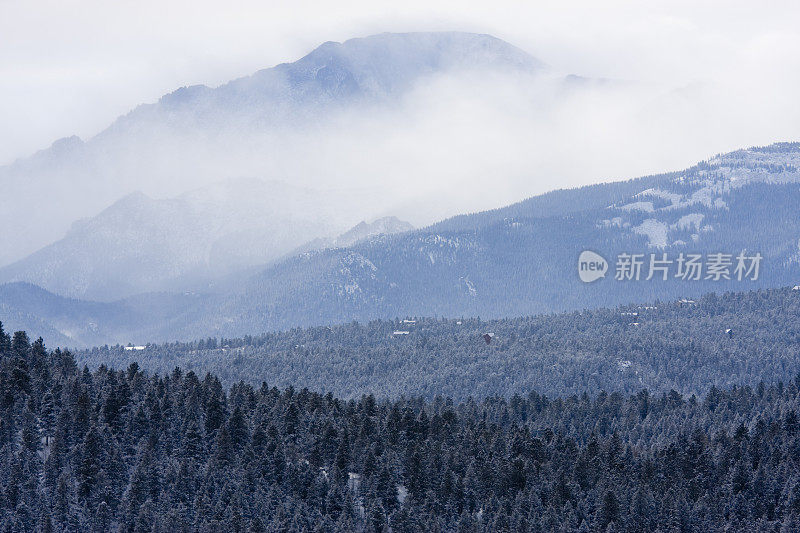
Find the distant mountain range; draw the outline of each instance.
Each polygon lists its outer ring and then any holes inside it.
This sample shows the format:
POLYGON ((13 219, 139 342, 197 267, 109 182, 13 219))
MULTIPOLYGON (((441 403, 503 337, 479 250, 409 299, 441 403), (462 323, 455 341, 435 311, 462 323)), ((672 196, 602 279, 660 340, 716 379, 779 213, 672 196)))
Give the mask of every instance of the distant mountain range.
POLYGON ((1 286, 0 297, 10 328, 36 320, 38 331, 55 331, 77 344, 185 339, 214 335, 233 336, 299 326, 407 316, 474 316, 493 318, 695 296, 708 292, 792 285, 800 282, 800 221, 796 215, 800 200, 800 143, 784 143, 721 154, 684 171, 549 193, 501 209, 451 218, 427 228, 399 234, 370 237, 347 247, 309 251, 285 259, 212 290, 169 295, 146 294, 102 305, 70 300, 40 292, 34 301, 47 299, 49 305, 31 306, 30 286, 15 284, 1 286), (620 253, 667 254, 674 261, 680 253, 736 254, 762 254, 759 280, 710 280, 654 279, 635 281, 615 281, 614 262, 620 253), (581 283, 577 274, 577 258, 583 250, 593 250, 611 262, 607 277, 590 284, 581 283))
MULTIPOLYGON (((381 110, 400 110, 404 95, 433 77, 459 71, 524 73, 534 75, 543 69, 541 63, 518 48, 491 36, 454 32, 385 34, 338 43, 327 42, 296 62, 278 65, 214 88, 201 85, 180 88, 152 104, 141 105, 86 142, 76 137, 62 139, 32 156, 0 169, 0 265, 9 265, 63 238, 75 221, 100 214, 108 219, 110 205, 138 190, 153 198, 170 198, 238 176, 255 176, 271 181, 284 181, 295 187, 321 183, 320 195, 337 188, 342 195, 353 188, 341 183, 349 176, 339 168, 304 168, 302 177, 295 166, 322 153, 341 150, 336 140, 359 129, 353 125, 354 119, 367 119, 381 110), (312 132, 324 131, 322 142, 312 132)), ((361 220, 392 214, 392 206, 409 201, 411 190, 403 197, 388 192, 389 178, 377 174, 370 179, 369 200, 339 207, 354 219, 339 232, 361 220)), ((309 233, 309 237, 329 237, 337 232, 309 232, 300 219, 297 231, 309 233)), ((265 224, 286 227, 281 216, 265 224)), ((119 209, 135 201, 129 198, 112 209, 119 209)), ((272 203, 263 213, 264 218, 271 216, 272 203)), ((280 246, 266 256, 280 256, 280 246)), ((150 206, 162 212, 165 203, 150 206)), ((73 239, 78 228, 70 232, 66 239, 73 239)))

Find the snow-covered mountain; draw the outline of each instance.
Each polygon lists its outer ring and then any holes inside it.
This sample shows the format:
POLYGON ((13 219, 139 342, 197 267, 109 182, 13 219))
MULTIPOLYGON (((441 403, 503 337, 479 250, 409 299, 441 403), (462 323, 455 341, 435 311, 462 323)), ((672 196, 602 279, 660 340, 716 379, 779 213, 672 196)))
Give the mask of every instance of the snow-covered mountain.
MULTIPOLYGON (((372 174, 367 184, 362 176, 356 184, 353 171, 344 167, 338 155, 360 143, 349 138, 377 138, 370 118, 384 112, 401 112, 404 95, 440 76, 455 72, 474 72, 479 78, 493 72, 534 75, 543 68, 538 61, 517 48, 491 36, 454 32, 385 34, 338 43, 327 42, 296 62, 278 65, 214 88, 201 85, 180 88, 155 103, 140 105, 91 139, 66 138, 28 158, 0 169, 0 265, 8 264, 62 238, 76 220, 94 216, 124 196, 139 190, 154 199, 170 198, 219 181, 244 175, 279 180, 316 189, 366 187, 382 191, 359 205, 354 220, 374 218, 393 211, 384 208, 408 199, 408 193, 402 198, 388 185, 388 173, 372 174)), ((356 149, 342 156, 346 162, 360 157, 356 149)), ((381 122, 380 134, 392 131, 381 122)))
POLYGON ((401 316, 464 316, 503 317, 699 295, 706 292, 795 285, 800 278, 800 219, 796 216, 800 200, 800 143, 784 143, 719 155, 684 171, 571 190, 557 191, 494 211, 462 216, 414 232, 371 240, 347 248, 308 253, 273 265, 251 279, 239 294, 228 295, 215 309, 216 316, 206 316, 201 329, 223 331, 257 331, 299 324, 316 324, 401 316), (615 259, 622 253, 663 256, 676 260, 679 253, 707 255, 721 253, 734 257, 743 251, 762 255, 758 280, 737 280, 730 265, 730 279, 688 281, 671 275, 667 281, 647 280, 647 263, 639 282, 614 280, 615 259), (609 276, 593 284, 582 283, 577 274, 577 258, 584 249, 598 252, 611 262, 609 276))
POLYGON ((729 212, 731 198, 736 198, 740 189, 760 184, 782 185, 800 183, 800 151, 797 144, 782 143, 766 147, 753 148, 718 155, 678 175, 663 186, 645 189, 625 201, 616 203, 608 207, 609 218, 604 218, 599 222, 604 226, 616 227, 646 237, 648 247, 660 249, 679 248, 712 240, 704 234, 718 230, 720 214, 729 212))

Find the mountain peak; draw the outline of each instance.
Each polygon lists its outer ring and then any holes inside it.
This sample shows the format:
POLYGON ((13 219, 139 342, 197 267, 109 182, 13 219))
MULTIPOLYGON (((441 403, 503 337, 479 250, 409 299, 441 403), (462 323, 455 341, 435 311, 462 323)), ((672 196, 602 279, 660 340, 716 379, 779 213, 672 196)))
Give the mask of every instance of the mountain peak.
POLYGON ((544 65, 528 53, 492 35, 453 31, 432 32, 382 33, 364 37, 352 38, 341 43, 332 41, 325 42, 299 61, 314 59, 324 59, 332 53, 368 63, 376 59, 386 59, 410 61, 441 67, 457 64, 481 63, 506 64, 535 68, 539 68, 544 65))
POLYGON ((340 247, 345 247, 350 246, 360 241, 379 235, 391 235, 411 231, 415 228, 408 222, 401 220, 394 216, 386 216, 369 223, 362 221, 351 229, 336 238, 334 241, 335 246, 340 247))
MULTIPOLYGON (((452 70, 477 68, 536 72, 544 67, 543 63, 524 51, 491 35, 460 32, 417 32, 413 33, 383 33, 339 42, 327 41, 296 61, 261 70, 252 75, 234 80, 214 90, 222 98, 229 101, 254 103, 266 96, 271 104, 292 94, 291 102, 323 102, 355 96, 386 95, 402 92, 423 76, 452 70)), ((190 97, 209 94, 202 89, 198 89, 190 97)))
POLYGON ((154 200, 143 192, 138 190, 128 194, 117 201, 106 210, 116 210, 126 208, 137 208, 142 206, 151 204, 154 200))
POLYGON ((440 32, 384 33, 346 40, 342 43, 327 41, 292 65, 299 66, 313 65, 324 68, 347 68, 361 87, 368 88, 371 81, 386 90, 402 88, 420 75, 457 68, 492 68, 505 69, 509 68, 533 71, 543 68, 543 64, 528 53, 492 35, 451 31, 440 32))

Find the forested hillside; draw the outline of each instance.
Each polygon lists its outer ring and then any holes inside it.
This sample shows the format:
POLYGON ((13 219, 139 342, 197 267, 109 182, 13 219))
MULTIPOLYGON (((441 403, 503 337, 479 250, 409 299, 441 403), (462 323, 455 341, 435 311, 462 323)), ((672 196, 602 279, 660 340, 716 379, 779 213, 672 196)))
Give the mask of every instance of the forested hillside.
POLYGON ((200 532, 277 531, 460 531, 686 531, 797 531, 800 511, 800 473, 796 459, 800 449, 800 379, 721 391, 713 387, 705 398, 669 393, 575 395, 552 399, 535 393, 457 403, 447 399, 377 401, 372 395, 349 401, 303 389, 237 384, 226 390, 217 377, 178 370, 159 376, 142 372, 135 363, 124 370, 81 370, 69 352, 47 352, 43 344, 18 331, 12 338, 0 333, 0 530, 12 532, 55 531, 200 532))
POLYGON ((789 288, 741 293, 711 294, 694 301, 654 302, 617 308, 497 320, 416 318, 303 329, 239 338, 213 338, 187 343, 153 344, 138 352, 115 345, 77 352, 77 359, 93 368, 105 363, 123 367, 137 360, 146 369, 165 375, 177 366, 203 373, 211 371, 227 385, 243 380, 255 385, 264 380, 280 387, 295 386, 330 392, 342 398, 357 398, 364 394, 393 397, 447 395, 459 400, 471 396, 524 394, 533 389, 554 396, 604 390, 633 393, 643 388, 659 391, 677 390, 685 394, 705 394, 713 384, 720 387, 791 379, 800 369, 800 292, 789 288), (489 332, 495 334, 488 345, 482 336, 489 332))

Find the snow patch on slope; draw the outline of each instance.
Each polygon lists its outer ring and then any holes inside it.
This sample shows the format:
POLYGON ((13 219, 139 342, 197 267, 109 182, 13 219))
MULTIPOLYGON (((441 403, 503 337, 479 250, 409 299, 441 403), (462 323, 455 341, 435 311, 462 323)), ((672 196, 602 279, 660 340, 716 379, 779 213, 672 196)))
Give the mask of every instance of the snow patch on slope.
POLYGON ((670 202, 672 206, 679 204, 682 198, 682 195, 675 193, 656 188, 650 188, 639 193, 634 197, 647 197, 645 196, 660 198, 666 200, 670 202))
POLYGON ((626 212, 633 211, 641 211, 651 213, 655 211, 654 207, 653 202, 647 201, 638 201, 621 206, 619 209, 626 212))
POLYGON ((632 228, 634 232, 641 235, 645 235, 648 239, 648 246, 662 248, 667 247, 667 237, 669 228, 667 224, 656 219, 650 219, 646 220, 639 225, 632 228))
POLYGON ((699 213, 692 213, 683 216, 674 224, 670 228, 685 231, 689 231, 693 230, 695 232, 699 231, 702 223, 706 215, 699 213))

